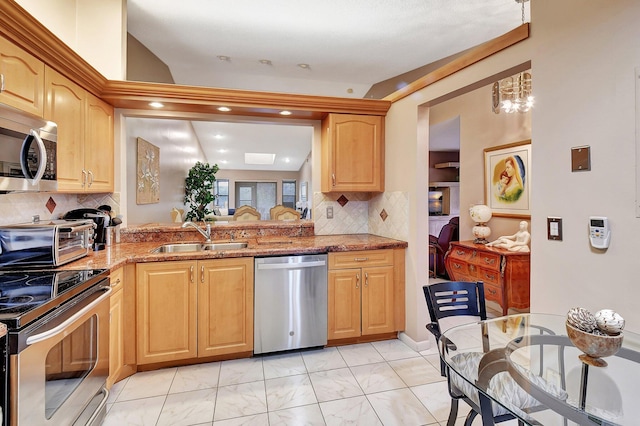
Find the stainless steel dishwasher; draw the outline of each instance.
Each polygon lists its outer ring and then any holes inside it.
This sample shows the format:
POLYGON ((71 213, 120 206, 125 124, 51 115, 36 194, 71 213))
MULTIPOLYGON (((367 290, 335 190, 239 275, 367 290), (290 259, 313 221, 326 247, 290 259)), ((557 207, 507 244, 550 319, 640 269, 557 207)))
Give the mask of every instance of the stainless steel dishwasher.
POLYGON ((327 345, 327 257, 326 253, 316 255, 307 255, 255 258, 255 278, 254 353, 257 354, 327 345))

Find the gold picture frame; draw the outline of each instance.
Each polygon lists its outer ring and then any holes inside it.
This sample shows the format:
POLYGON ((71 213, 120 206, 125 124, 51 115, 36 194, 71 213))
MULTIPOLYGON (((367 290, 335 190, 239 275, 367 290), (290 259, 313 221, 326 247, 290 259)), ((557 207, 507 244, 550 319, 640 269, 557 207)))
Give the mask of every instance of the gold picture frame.
POLYGON ((485 204, 490 207, 494 217, 506 217, 524 219, 531 219, 531 139, 508 144, 484 149, 485 191, 485 204))

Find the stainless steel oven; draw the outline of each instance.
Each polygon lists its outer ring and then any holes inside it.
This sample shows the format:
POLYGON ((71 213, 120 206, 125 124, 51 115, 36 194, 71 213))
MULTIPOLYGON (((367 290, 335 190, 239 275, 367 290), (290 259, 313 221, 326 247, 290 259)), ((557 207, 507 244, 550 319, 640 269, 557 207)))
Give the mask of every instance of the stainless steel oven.
POLYGON ((109 364, 109 299, 111 290, 107 271, 50 271, 0 272, 0 322, 8 322, 9 330, 8 350, 9 354, 8 377, 9 381, 8 424, 15 426, 99 425, 105 416, 108 393, 106 386, 109 364), (9 318, 12 300, 23 306, 30 297, 35 306, 16 317, 9 318), (26 277, 23 285, 12 285, 12 279, 26 277))

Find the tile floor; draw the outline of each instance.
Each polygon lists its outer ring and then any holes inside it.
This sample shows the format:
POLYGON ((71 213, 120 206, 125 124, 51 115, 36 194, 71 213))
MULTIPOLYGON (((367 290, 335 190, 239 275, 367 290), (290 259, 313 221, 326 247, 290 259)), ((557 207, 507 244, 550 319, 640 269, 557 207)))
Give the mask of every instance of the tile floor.
MULTIPOLYGON (((438 354, 434 348, 418 354, 399 340, 386 341, 268 355, 246 359, 217 362, 138 373, 114 385, 107 406, 108 411, 104 426, 141 425, 226 425, 411 425, 445 425, 449 409, 449 398, 445 379, 440 376, 438 354)), ((462 403, 457 424, 462 425, 467 411, 462 403)), ((482 424, 477 418, 473 425, 482 424)))
MULTIPOLYGON (((416 352, 398 339, 379 342, 267 355, 246 359, 217 362, 138 373, 114 385, 107 406, 108 411, 104 426, 138 425, 143 426, 198 426, 353 425, 371 426, 376 425, 393 426, 446 425, 450 404, 446 381, 440 374, 439 357, 434 341, 428 351, 416 352)), ((461 402, 456 426, 462 425, 469 408, 461 402)), ((505 426, 518 425, 515 421, 500 423, 505 426)), ((489 317, 500 315, 488 308, 489 317)), ((481 425, 481 420, 477 417, 472 425, 481 425)), ((441 282, 445 280, 434 278, 429 283, 441 282)))

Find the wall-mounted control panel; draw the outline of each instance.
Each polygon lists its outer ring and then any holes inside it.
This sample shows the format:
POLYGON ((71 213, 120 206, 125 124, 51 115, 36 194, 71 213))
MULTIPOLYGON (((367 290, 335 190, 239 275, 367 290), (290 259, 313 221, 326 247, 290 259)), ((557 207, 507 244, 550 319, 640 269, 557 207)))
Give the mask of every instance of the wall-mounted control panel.
POLYGON ((589 236, 592 247, 599 249, 605 249, 609 247, 610 240, 611 236, 611 231, 609 226, 608 217, 592 216, 589 219, 589 236))

